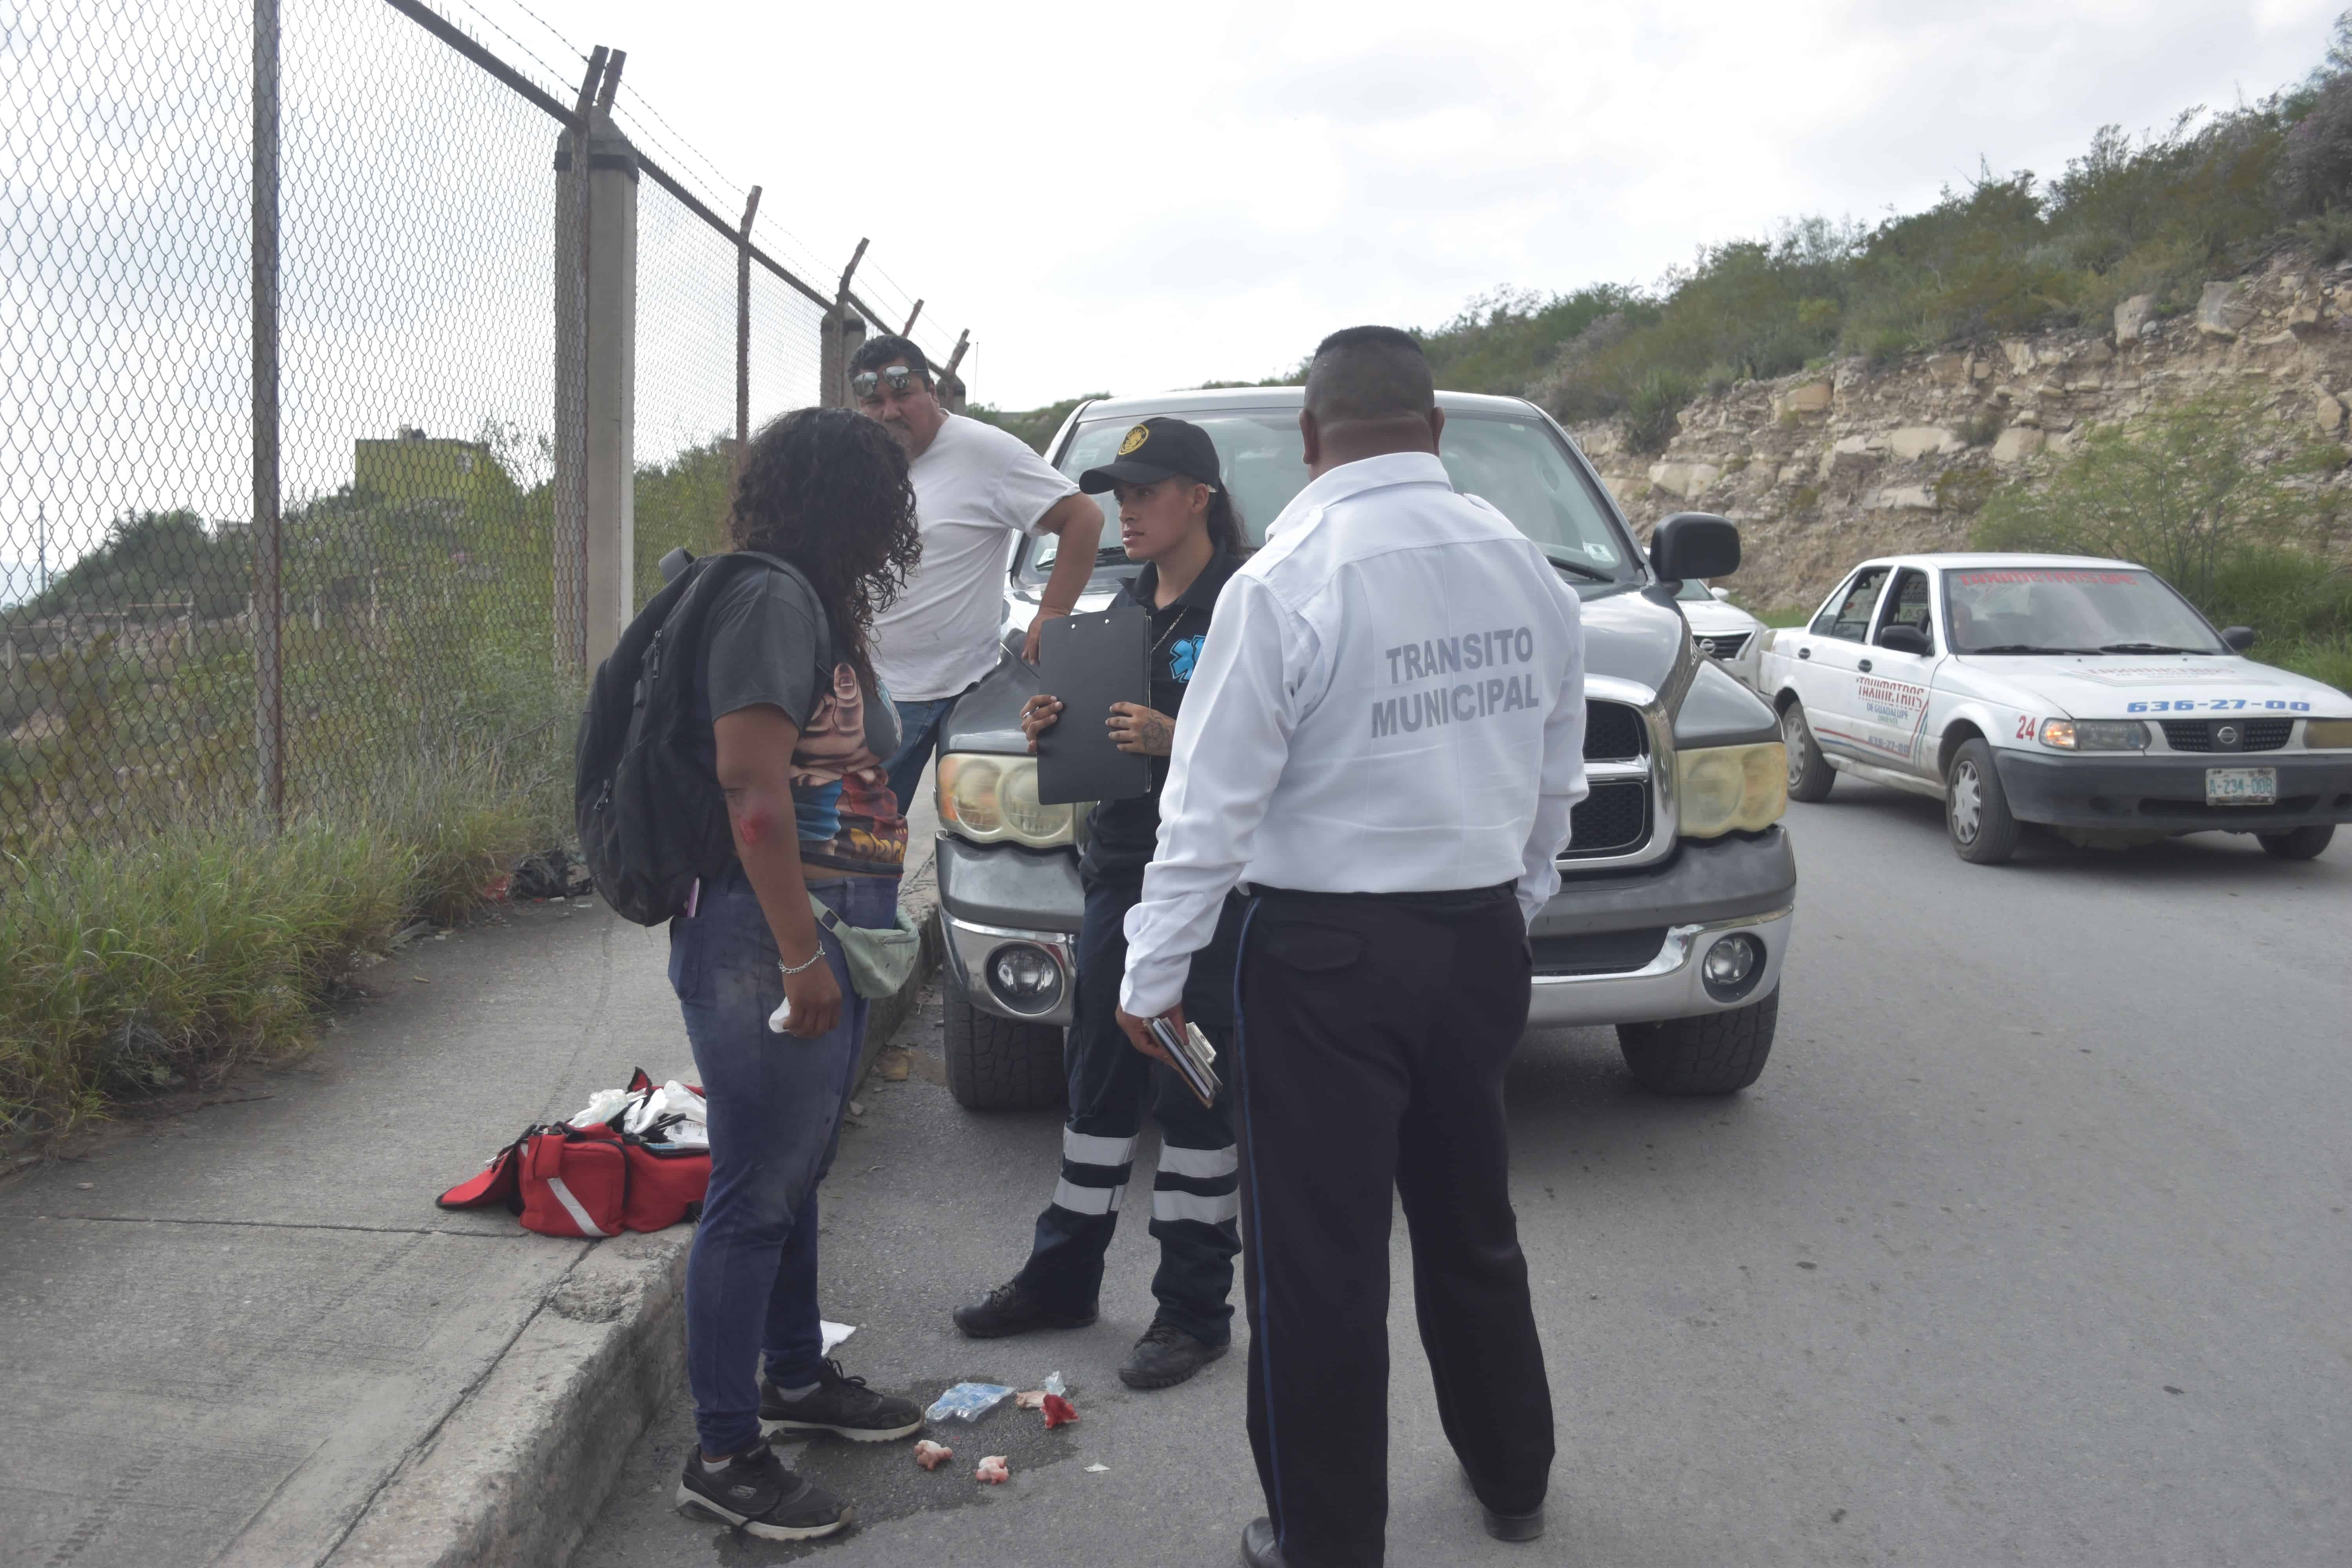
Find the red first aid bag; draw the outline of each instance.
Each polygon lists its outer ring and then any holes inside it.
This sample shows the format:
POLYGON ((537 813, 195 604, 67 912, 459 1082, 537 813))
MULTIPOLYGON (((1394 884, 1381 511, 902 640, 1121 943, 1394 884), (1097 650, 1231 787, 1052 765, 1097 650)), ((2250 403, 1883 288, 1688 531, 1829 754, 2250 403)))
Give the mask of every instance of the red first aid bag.
MULTIPOLYGON (((706 1148, 655 1148, 606 1124, 582 1128, 555 1124, 527 1128, 515 1142, 499 1152, 477 1175, 444 1193, 436 1202, 444 1209, 459 1210, 500 1205, 518 1215, 525 1228, 552 1237, 593 1238, 614 1236, 624 1230, 654 1231, 698 1216, 709 1179, 710 1161, 706 1148)), ((650 1084, 641 1070, 631 1082, 632 1090, 650 1084)))

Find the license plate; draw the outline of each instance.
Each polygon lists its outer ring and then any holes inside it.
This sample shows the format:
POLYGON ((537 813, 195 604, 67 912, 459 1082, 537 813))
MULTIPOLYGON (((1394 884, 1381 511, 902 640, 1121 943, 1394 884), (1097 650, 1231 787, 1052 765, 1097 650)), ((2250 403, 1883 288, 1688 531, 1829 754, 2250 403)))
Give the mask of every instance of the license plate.
POLYGON ((2209 768, 2206 772, 2206 798, 2208 805, 2271 805, 2276 802, 2276 770, 2273 767, 2245 767, 2242 768, 2209 768))

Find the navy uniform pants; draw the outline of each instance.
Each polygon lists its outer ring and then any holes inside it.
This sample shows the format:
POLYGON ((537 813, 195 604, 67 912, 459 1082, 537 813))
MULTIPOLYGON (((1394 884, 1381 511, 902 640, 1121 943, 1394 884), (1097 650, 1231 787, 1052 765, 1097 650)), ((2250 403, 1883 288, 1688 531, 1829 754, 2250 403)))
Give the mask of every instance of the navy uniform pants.
MULTIPOLYGON (((1140 895, 1139 873, 1087 879, 1073 1021, 1066 1043, 1068 1103, 1061 1173, 1053 1201, 1037 1219, 1032 1255, 1017 1279, 1024 1289, 1058 1312, 1093 1312, 1139 1132, 1147 1111, 1158 1121, 1162 1137, 1149 1231, 1160 1246, 1160 1261, 1153 1281, 1159 1317, 1207 1343, 1225 1344, 1231 1337, 1233 1260, 1239 1248, 1237 1160, 1228 1111, 1230 1081, 1214 1107, 1203 1107, 1173 1070, 1137 1051, 1114 1019, 1126 959, 1123 919, 1140 895)), ((1209 949, 1196 955, 1185 998, 1188 1018, 1199 1023, 1219 1052, 1220 1076, 1228 1079, 1233 939, 1238 929, 1237 906, 1209 949)))
POLYGON ((1412 1243, 1414 1300, 1443 1426, 1479 1500, 1503 1513, 1532 1512, 1544 1500, 1555 1442, 1549 1389, 1509 1195, 1503 1071, 1527 1021, 1531 968, 1523 921, 1509 886, 1447 894, 1325 895, 1260 890, 1248 908, 1241 942, 1237 1048, 1250 1343, 1248 1430, 1278 1542, 1293 1568, 1373 1568, 1383 1562, 1387 1489, 1390 1256, 1392 1196, 1400 1197, 1412 1243))

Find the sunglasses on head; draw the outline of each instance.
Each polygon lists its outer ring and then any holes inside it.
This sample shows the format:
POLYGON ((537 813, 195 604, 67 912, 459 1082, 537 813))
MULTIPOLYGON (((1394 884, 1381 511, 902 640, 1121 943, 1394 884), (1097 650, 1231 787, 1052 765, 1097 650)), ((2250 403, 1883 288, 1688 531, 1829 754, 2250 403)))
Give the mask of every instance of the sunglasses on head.
POLYGON ((924 384, 920 373, 902 364, 888 366, 878 371, 870 370, 856 373, 850 378, 854 394, 862 400, 876 396, 886 382, 893 395, 904 396, 911 390, 924 384))

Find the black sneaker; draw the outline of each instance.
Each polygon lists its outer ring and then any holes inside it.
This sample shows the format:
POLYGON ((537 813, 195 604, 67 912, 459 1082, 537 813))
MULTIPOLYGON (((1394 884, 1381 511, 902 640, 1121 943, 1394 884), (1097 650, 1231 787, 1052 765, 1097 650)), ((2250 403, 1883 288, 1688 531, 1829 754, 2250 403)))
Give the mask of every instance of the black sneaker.
POLYGON ((1053 1312, 1031 1295, 1015 1280, 992 1289, 982 1301, 955 1309, 952 1317, 959 1330, 969 1338, 994 1338, 1019 1334, 1041 1329, 1077 1329, 1094 1324, 1097 1315, 1092 1309, 1081 1315, 1053 1312))
POLYGON ((699 1449, 689 1451, 676 1498, 679 1506, 693 1505, 760 1539, 796 1542, 833 1535, 853 1521, 854 1510, 829 1492, 787 1468, 764 1443, 714 1470, 706 1469, 699 1449))
POLYGON ((910 1400, 883 1395, 870 1390, 864 1378, 845 1374, 837 1362, 829 1360, 824 1363, 817 1387, 797 1400, 786 1400, 767 1377, 761 1379, 761 1414, 763 1428, 771 1432, 827 1431, 854 1441, 867 1442, 889 1440, 911 1435, 923 1427, 922 1410, 910 1400))
POLYGON ((1118 1375, 1126 1385, 1139 1390, 1169 1387, 1189 1379, 1206 1365, 1227 1353, 1226 1344, 1210 1344, 1166 1321, 1156 1319, 1138 1342, 1128 1362, 1118 1369, 1118 1375))

